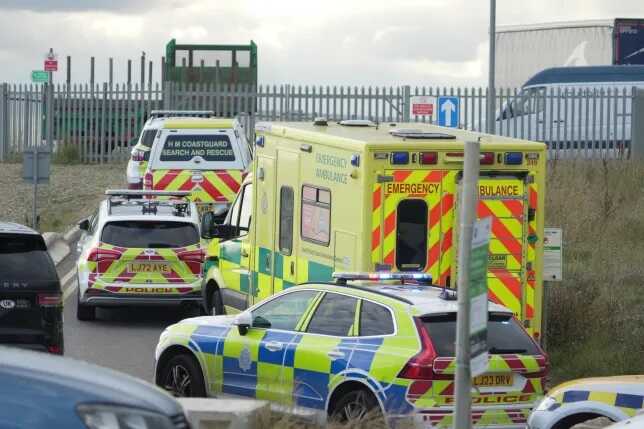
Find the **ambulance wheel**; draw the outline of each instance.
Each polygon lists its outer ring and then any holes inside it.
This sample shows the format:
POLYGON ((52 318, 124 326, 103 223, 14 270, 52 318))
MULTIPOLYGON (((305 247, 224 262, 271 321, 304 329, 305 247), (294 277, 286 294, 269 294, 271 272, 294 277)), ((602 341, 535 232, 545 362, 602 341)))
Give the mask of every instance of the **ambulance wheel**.
POLYGON ((377 400, 371 392, 364 388, 348 391, 338 398, 330 414, 331 421, 343 423, 348 423, 362 421, 363 419, 376 420, 382 417, 379 412, 379 405, 377 400))
POLYGON ((160 386, 175 397, 206 397, 205 383, 199 366, 194 357, 184 353, 172 357, 166 364, 159 379, 161 383, 160 386))
POLYGON ((83 321, 91 321, 95 320, 96 316, 96 307, 93 306, 83 305, 80 300, 80 286, 77 290, 77 310, 76 315, 78 320, 83 321))
POLYGON ((215 316, 224 314, 224 310, 223 303, 220 291, 217 287, 212 287, 209 296, 208 302, 209 308, 208 307, 209 315, 215 316))

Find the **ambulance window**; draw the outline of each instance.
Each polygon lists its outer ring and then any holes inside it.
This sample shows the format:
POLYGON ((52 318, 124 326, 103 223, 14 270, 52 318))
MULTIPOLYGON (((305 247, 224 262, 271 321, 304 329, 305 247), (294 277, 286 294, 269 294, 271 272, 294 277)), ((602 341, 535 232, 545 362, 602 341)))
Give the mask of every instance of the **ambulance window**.
POLYGON ((280 252, 284 255, 291 255, 293 239, 293 223, 294 201, 294 192, 292 187, 282 186, 280 190, 280 213, 279 246, 280 252))
POLYGON ((327 293, 320 303, 313 316, 307 329, 307 333, 311 333, 335 336, 350 336, 355 319, 355 312, 358 299, 347 296, 333 293, 327 293))
POLYGON ((246 234, 241 234, 241 232, 246 232, 249 230, 250 226, 252 210, 252 186, 248 185, 244 187, 244 189, 241 204, 239 223, 239 228, 241 236, 246 234))
POLYGON ((328 246, 330 241, 330 226, 331 194, 330 190, 304 185, 302 189, 301 235, 303 240, 326 246, 328 246))
POLYGON ((427 232, 428 208, 425 201, 418 199, 407 199, 400 202, 397 209, 396 265, 400 271, 418 271, 423 269, 426 265, 427 251, 427 232))

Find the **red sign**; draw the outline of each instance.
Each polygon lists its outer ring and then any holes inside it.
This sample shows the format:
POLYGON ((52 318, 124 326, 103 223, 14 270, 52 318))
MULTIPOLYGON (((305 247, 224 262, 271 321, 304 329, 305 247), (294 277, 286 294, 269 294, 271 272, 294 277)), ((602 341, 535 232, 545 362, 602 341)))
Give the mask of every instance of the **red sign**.
POLYGON ((48 59, 44 61, 44 71, 57 71, 57 67, 58 63, 57 60, 50 60, 48 59))
POLYGON ((433 109, 434 105, 432 104, 427 104, 423 103, 421 104, 412 104, 412 114, 417 115, 433 115, 433 109))

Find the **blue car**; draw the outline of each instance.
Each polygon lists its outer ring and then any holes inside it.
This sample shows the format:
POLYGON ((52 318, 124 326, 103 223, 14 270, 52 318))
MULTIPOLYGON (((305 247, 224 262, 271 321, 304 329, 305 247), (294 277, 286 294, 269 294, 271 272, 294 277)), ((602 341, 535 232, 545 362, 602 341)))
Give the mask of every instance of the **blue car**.
POLYGON ((25 350, 0 347, 0 429, 24 428, 39 429, 63 428, 68 429, 188 429, 189 425, 180 405, 175 399, 155 386, 118 372, 75 360, 25 350))

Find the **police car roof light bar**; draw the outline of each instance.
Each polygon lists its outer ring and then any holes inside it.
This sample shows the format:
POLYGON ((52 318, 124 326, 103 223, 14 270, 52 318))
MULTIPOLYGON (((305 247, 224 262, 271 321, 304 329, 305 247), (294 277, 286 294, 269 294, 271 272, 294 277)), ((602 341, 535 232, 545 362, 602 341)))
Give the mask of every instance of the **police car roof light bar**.
POLYGON ((399 281, 404 284, 407 281, 413 281, 423 285, 431 285, 432 279, 431 274, 420 272, 334 272, 332 276, 336 281, 337 284, 346 285, 348 281, 388 281, 390 280, 399 281))

